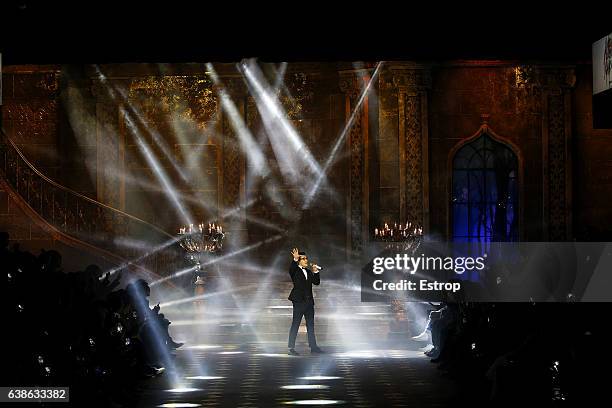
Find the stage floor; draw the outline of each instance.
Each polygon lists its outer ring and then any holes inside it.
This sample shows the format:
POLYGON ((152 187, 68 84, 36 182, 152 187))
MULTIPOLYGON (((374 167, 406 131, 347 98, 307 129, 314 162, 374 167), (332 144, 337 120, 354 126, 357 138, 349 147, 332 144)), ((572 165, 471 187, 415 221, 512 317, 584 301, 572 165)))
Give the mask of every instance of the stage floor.
POLYGON ((323 355, 311 355, 303 347, 299 347, 300 356, 290 356, 286 354, 286 347, 263 348, 258 344, 232 345, 186 345, 176 352, 176 372, 169 372, 147 383, 149 388, 142 393, 139 407, 269 407, 299 405, 339 405, 353 407, 437 407, 450 405, 456 396, 456 385, 451 379, 444 377, 421 351, 405 350, 382 350, 343 351, 339 347, 326 344, 321 345, 330 353, 323 355))
POLYGON ((423 353, 425 343, 411 342, 411 313, 398 316, 388 304, 363 304, 356 300, 332 305, 321 300, 317 305, 316 324, 318 343, 328 354, 312 355, 307 346, 305 328, 301 326, 296 347, 301 356, 288 356, 287 351, 287 336, 291 318, 291 303, 283 299, 266 297, 265 301, 248 304, 241 301, 221 307, 210 304, 196 310, 192 304, 179 306, 169 305, 161 308, 172 322, 170 332, 175 340, 186 343, 176 351, 175 364, 161 376, 148 381, 140 399, 140 407, 270 407, 300 405, 336 405, 352 407, 397 407, 404 406, 433 407, 446 406, 456 401, 457 389, 456 382, 444 375, 423 353))

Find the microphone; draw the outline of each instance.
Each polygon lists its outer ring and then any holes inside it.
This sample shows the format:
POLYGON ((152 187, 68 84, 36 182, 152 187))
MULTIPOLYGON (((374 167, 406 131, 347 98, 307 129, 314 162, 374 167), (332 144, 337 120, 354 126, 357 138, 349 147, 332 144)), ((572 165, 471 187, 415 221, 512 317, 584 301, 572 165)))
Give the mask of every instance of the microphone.
POLYGON ((312 263, 311 262, 311 267, 316 268, 318 270, 322 270, 322 266, 321 268, 319 265, 312 263))

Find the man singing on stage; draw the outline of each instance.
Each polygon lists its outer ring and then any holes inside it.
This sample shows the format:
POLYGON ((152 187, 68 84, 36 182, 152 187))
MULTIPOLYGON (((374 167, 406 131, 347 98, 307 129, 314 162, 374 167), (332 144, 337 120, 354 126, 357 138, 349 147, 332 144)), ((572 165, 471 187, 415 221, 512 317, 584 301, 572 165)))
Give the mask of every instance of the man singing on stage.
POLYGON ((317 346, 314 327, 314 301, 312 291, 312 285, 320 285, 320 279, 319 272, 322 268, 312 263, 312 270, 308 269, 308 259, 304 252, 300 252, 295 247, 291 252, 293 259, 289 271, 294 286, 288 298, 293 304, 293 319, 289 334, 288 346, 290 355, 300 355, 295 350, 295 341, 303 315, 306 320, 309 347, 312 353, 325 353, 317 346))

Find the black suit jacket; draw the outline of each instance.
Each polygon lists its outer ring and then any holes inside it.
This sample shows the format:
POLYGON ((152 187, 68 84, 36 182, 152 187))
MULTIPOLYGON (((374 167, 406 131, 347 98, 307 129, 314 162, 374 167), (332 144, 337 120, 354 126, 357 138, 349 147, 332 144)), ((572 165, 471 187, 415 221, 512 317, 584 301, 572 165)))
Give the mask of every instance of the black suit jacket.
POLYGON ((320 278, 319 273, 314 273, 309 269, 305 268, 308 275, 308 279, 306 279, 297 262, 292 261, 289 271, 294 286, 288 298, 291 302, 302 302, 313 301, 314 304, 312 289, 312 285, 320 285, 320 278))

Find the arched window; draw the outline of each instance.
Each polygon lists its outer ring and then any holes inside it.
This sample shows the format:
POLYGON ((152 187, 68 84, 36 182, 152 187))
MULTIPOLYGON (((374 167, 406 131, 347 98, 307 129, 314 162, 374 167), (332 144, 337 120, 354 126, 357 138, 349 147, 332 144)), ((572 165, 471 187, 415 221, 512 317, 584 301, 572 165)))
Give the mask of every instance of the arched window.
POLYGON ((452 218, 452 240, 462 242, 519 241, 518 222, 518 160, 516 154, 506 145, 495 140, 488 133, 483 133, 479 137, 463 146, 455 153, 452 163, 452 194, 451 198, 452 218))

